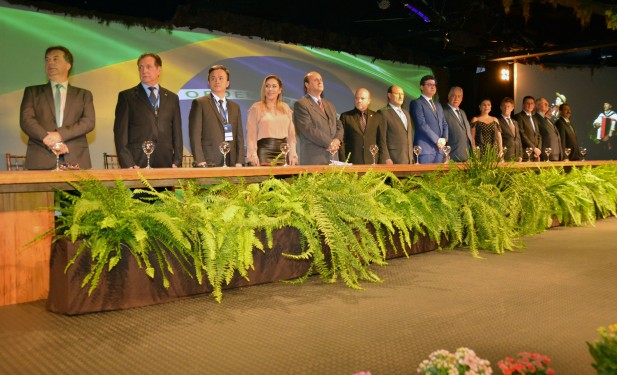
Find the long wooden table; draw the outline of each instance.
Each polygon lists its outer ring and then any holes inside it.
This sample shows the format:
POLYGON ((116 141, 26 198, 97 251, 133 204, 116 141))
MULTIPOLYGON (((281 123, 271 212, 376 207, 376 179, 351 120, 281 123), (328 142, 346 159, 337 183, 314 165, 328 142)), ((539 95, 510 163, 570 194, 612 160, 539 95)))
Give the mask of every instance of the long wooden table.
MULTIPOLYGON (((0 172, 0 306, 22 303, 46 298, 49 290, 49 266, 51 246, 51 236, 24 247, 37 236, 54 227, 54 213, 48 209, 54 205, 54 190, 72 190, 69 182, 81 179, 96 179, 111 187, 117 180, 122 180, 128 188, 142 187, 140 173, 155 187, 176 186, 179 179, 193 179, 202 184, 219 183, 223 178, 234 182, 243 179, 248 182, 258 182, 273 176, 277 178, 285 178, 304 173, 316 173, 337 170, 342 170, 349 173, 364 173, 370 170, 391 172, 400 177, 418 175, 439 170, 449 170, 449 166, 432 164, 414 165, 387 165, 319 166, 216 168, 195 168, 136 170, 126 169, 74 171, 53 172, 49 171, 32 171, 0 172)), ((504 164, 504 166, 524 169, 562 166, 566 167, 588 165, 595 166, 609 164, 617 164, 617 161, 589 161, 585 162, 541 162, 504 164)))

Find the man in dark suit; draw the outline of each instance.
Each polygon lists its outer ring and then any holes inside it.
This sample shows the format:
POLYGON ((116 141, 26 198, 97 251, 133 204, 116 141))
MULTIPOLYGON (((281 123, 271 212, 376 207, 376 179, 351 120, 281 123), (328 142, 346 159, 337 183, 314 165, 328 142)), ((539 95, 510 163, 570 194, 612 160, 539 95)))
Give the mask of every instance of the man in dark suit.
POLYGON ((355 105, 354 109, 341 114, 340 119, 344 129, 344 141, 340 149, 339 154, 341 160, 346 160, 349 154, 348 161, 353 164, 373 164, 373 157, 370 151, 370 145, 376 145, 380 148, 376 158, 376 163, 385 163, 380 156, 386 148, 385 138, 380 133, 383 128, 381 115, 369 109, 371 98, 370 93, 366 88, 361 88, 356 91, 354 101, 355 105))
POLYGON ((236 103, 226 99, 226 91, 230 84, 230 76, 229 71, 224 65, 215 65, 210 68, 208 74, 208 82, 211 91, 209 95, 193 100, 189 116, 189 129, 190 143, 196 166, 203 166, 209 165, 218 166, 224 166, 223 155, 220 151, 219 147, 222 142, 229 142, 230 150, 227 156, 226 165, 234 165, 240 167, 244 164, 245 160, 244 134, 241 117, 240 106, 236 103))
POLYGON ((182 166, 182 160, 183 148, 179 99, 177 95, 159 85, 159 78, 162 68, 162 59, 154 53, 145 53, 138 58, 137 64, 141 82, 136 86, 119 93, 115 112, 114 133, 115 146, 121 168, 142 168, 147 166, 147 158, 142 146, 144 141, 155 141, 155 147, 150 159, 150 166, 156 168, 174 168, 182 166))
POLYGON ((419 157, 420 163, 440 163, 444 161, 444 156, 441 152, 448 140, 448 134, 449 130, 445 118, 444 112, 440 103, 433 100, 437 90, 435 76, 427 75, 420 80, 420 88, 423 95, 410 103, 410 112, 416 127, 416 134, 414 140, 414 145, 421 146, 422 151, 419 157))
POLYGON ((471 134, 471 128, 467 117, 464 111, 459 107, 463 99, 463 92, 462 88, 456 86, 451 88, 448 97, 448 104, 444 108, 444 114, 448 127, 448 143, 451 147, 451 151, 450 156, 453 161, 462 162, 468 160, 470 150, 475 150, 475 142, 471 134))
POLYGON ((581 156, 577 136, 574 127, 571 122, 571 109, 569 103, 564 103, 560 105, 559 110, 560 115, 555 125, 559 131, 563 149, 565 154, 565 149, 570 147, 570 155, 565 157, 571 161, 581 160, 581 156))
POLYGON ((402 88, 398 86, 390 86, 387 91, 388 105, 378 111, 383 118, 383 128, 382 133, 385 137, 386 148, 384 148, 381 157, 387 164, 412 164, 414 159, 413 155, 414 123, 408 111, 402 109, 404 98, 404 92, 402 88))
POLYGON ((20 127, 29 136, 26 154, 26 169, 41 170, 54 168, 56 161, 56 157, 51 150, 54 145, 62 142, 60 150, 65 162, 73 164, 78 163, 81 169, 91 168, 91 162, 86 134, 93 130, 95 125, 95 114, 92 95, 90 91, 72 86, 68 84, 68 79, 73 63, 73 57, 69 50, 61 45, 47 48, 45 55, 45 67, 49 83, 43 85, 27 87, 22 100, 20 114, 20 127))
POLYGON ((338 159, 337 153, 343 139, 343 126, 341 122, 336 116, 336 110, 333 103, 321 97, 324 87, 321 75, 316 72, 310 72, 304 78, 304 88, 307 95, 299 99, 294 105, 293 119, 298 139, 298 153, 299 163, 303 165, 328 165, 330 159, 338 159), (330 151, 336 153, 331 156, 330 151))
POLYGON ((517 121, 511 118, 511 115, 514 108, 514 103, 513 99, 509 97, 505 97, 500 104, 501 114, 498 118, 501 129, 502 145, 507 149, 502 158, 506 161, 511 161, 522 162, 523 152, 519 126, 517 121))
MULTIPOLYGON (((513 116, 519 125, 520 134, 522 143, 523 150, 530 147, 533 148, 532 159, 540 160, 542 144, 542 137, 538 125, 534 119, 533 113, 535 108, 535 99, 531 96, 525 96, 523 100, 523 106, 522 111, 513 116)), ((528 160, 526 152, 523 156, 524 160, 528 160)))
POLYGON ((563 152, 561 144, 561 138, 557 129, 546 116, 549 108, 549 102, 544 98, 538 98, 536 101, 536 111, 534 118, 539 125, 540 132, 542 137, 543 154, 542 155, 543 160, 546 160, 546 155, 545 151, 548 146, 552 150, 549 156, 549 161, 559 161, 563 159, 563 152))

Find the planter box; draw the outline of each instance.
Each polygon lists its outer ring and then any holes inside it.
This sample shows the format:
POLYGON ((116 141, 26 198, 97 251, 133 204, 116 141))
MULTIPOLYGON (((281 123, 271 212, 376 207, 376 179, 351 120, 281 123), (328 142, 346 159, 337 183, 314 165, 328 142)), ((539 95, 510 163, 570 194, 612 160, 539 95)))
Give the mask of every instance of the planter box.
MULTIPOLYGON (((50 285, 47 306, 48 310, 57 313, 73 315, 145 306, 168 302, 195 295, 209 293, 213 290, 205 278, 201 286, 184 271, 174 258, 170 258, 175 273, 168 276, 171 286, 165 290, 158 268, 154 279, 149 278, 143 269, 139 268, 133 256, 127 251, 123 251, 122 258, 111 272, 103 271, 98 286, 88 297, 88 286, 82 288, 81 284, 90 267, 90 254, 87 249, 65 273, 65 267, 74 256, 79 246, 79 242, 73 243, 62 238, 53 244, 50 263, 50 285)), ((282 256, 283 252, 294 254, 300 254, 299 232, 294 228, 284 228, 273 232, 273 248, 264 251, 254 250, 254 269, 248 271, 249 281, 237 275, 223 289, 235 288, 298 278, 309 272, 310 262, 303 260, 292 260, 282 256)), ((437 249, 437 244, 423 237, 407 251, 409 255, 437 249)), ((388 246, 387 258, 402 257, 404 253, 397 242, 397 247, 388 246)), ((258 237, 265 243, 265 235, 261 232, 258 237)))

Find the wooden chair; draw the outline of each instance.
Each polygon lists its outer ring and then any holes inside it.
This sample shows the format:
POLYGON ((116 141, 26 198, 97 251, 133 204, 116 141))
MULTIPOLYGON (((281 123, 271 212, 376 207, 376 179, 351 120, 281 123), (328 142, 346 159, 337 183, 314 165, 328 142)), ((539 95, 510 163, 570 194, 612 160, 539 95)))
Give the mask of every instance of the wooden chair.
POLYGON ((182 160, 182 167, 185 168, 192 168, 193 166, 194 159, 193 155, 189 154, 184 154, 182 160))
POLYGON ((25 155, 13 155, 9 153, 6 153, 6 161, 7 171, 12 171, 25 170, 25 159, 26 159, 25 155))
POLYGON ((117 155, 113 154, 109 154, 105 152, 103 153, 104 159, 104 169, 120 169, 120 166, 118 160, 117 155))

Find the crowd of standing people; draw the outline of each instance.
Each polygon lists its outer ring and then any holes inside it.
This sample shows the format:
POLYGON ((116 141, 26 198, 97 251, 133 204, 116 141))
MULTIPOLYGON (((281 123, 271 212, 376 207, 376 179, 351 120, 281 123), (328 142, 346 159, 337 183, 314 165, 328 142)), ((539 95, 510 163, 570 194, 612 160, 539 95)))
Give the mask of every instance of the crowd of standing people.
MULTIPOLYGON (((460 107, 463 97, 463 88, 455 87, 450 88, 447 104, 443 106, 436 100, 437 82, 434 76, 426 75, 419 82, 421 96, 409 103, 408 110, 404 108, 405 94, 400 86, 393 85, 387 88, 387 105, 376 111, 370 110, 371 94, 365 87, 355 92, 353 109, 338 116, 334 104, 323 96, 324 82, 319 72, 308 72, 303 81, 305 96, 294 102, 293 111, 283 100, 283 81, 276 75, 266 75, 261 88, 259 101, 250 107, 244 133, 240 106, 226 97, 230 82, 230 72, 224 65, 214 65, 208 71, 209 94, 193 100, 190 110, 188 131, 195 167, 284 164, 321 165, 337 161, 347 161, 354 164, 385 164, 442 163, 449 158, 458 162, 466 161, 471 153, 491 147, 497 151, 502 159, 510 161, 539 160, 577 160, 581 159, 576 133, 571 122, 571 106, 564 101, 558 105, 558 115, 545 98, 524 97, 521 112, 513 114, 514 100, 506 96, 500 103, 501 115, 491 116, 492 104, 490 98, 479 102, 478 114, 470 119, 460 107), (285 160, 280 159, 281 150, 285 150, 285 160), (221 144, 225 144, 225 152, 221 152, 221 144)), ((95 118, 92 94, 87 90, 69 85, 68 78, 74 61, 70 51, 61 45, 47 48, 45 55, 45 66, 49 83, 25 88, 19 123, 28 137, 26 169, 51 169, 57 161, 57 153, 65 160, 87 169, 91 167, 86 135, 94 129, 95 118)), ((146 53, 137 59, 140 84, 119 93, 115 112, 114 141, 119 163, 122 168, 174 168, 182 166, 183 146, 179 96, 159 85, 163 62, 158 54, 146 53), (152 141, 157 146, 149 154, 144 153, 143 141, 152 141)), ((614 131, 614 127, 608 127, 607 133, 614 131)))

